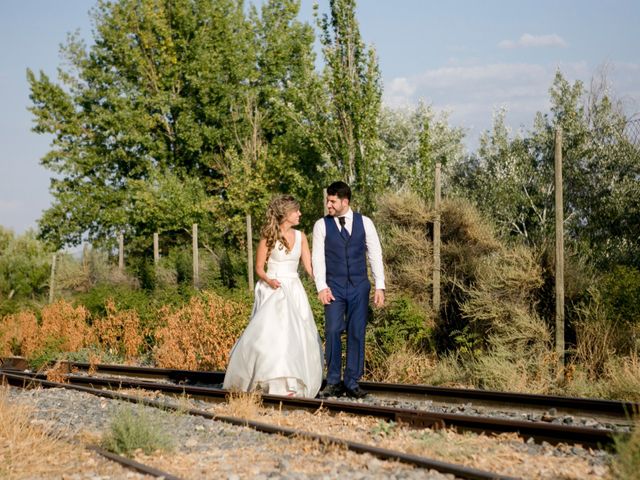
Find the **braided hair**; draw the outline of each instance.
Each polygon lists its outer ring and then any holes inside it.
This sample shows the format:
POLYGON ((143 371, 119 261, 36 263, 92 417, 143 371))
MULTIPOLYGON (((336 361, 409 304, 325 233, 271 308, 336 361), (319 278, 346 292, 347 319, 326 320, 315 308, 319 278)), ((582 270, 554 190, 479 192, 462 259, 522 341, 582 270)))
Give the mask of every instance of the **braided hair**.
POLYGON ((266 220, 261 230, 262 237, 266 239, 267 255, 268 259, 278 240, 282 243, 280 248, 284 247, 286 253, 289 253, 291 249, 287 241, 283 236, 280 229, 280 225, 285 219, 288 214, 293 211, 299 210, 300 206, 299 202, 291 195, 284 194, 274 197, 267 208, 266 215, 266 220))

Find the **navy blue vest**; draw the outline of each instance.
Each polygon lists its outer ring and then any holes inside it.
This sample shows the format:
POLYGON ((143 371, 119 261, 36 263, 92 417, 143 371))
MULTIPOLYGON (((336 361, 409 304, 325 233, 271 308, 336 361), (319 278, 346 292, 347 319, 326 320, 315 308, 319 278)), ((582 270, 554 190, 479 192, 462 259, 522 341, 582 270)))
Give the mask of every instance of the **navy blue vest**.
POLYGON ((366 264, 366 238, 362 215, 354 212, 352 230, 348 242, 343 239, 333 216, 324 216, 326 230, 325 245, 326 279, 328 285, 345 288, 349 282, 353 287, 368 280, 366 264))

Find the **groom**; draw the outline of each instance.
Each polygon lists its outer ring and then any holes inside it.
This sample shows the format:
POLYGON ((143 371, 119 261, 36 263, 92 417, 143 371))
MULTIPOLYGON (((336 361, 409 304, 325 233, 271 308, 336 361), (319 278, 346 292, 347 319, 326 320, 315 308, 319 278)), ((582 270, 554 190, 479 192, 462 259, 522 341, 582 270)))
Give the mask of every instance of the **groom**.
POLYGON ((312 262, 318 296, 325 309, 325 335, 326 341, 325 354, 327 366, 327 384, 321 393, 323 397, 347 395, 352 398, 364 398, 368 393, 359 387, 358 382, 364 371, 365 335, 371 286, 367 275, 366 256, 368 258, 375 283, 374 303, 376 307, 384 306, 384 272, 380 242, 373 222, 367 217, 352 211, 350 207, 351 189, 346 183, 339 181, 328 186, 326 203, 329 214, 316 222, 313 231, 313 245, 312 262), (342 376, 342 333, 346 330, 347 335, 346 350, 346 365, 342 376))

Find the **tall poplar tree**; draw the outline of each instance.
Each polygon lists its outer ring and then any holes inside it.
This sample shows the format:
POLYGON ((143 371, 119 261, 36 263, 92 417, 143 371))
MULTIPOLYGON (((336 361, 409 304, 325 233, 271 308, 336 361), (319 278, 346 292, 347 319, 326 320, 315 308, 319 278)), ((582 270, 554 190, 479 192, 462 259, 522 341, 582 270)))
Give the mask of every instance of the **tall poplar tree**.
POLYGON ((318 143, 324 154, 331 172, 352 185, 361 209, 370 212, 375 206, 375 195, 383 187, 386 177, 384 166, 380 160, 381 148, 378 131, 382 92, 379 68, 374 48, 365 46, 359 31, 359 27, 355 14, 356 0, 329 0, 330 13, 317 17, 321 33, 320 38, 325 61, 325 69, 323 75, 328 103, 321 119, 319 131, 322 138, 318 143))

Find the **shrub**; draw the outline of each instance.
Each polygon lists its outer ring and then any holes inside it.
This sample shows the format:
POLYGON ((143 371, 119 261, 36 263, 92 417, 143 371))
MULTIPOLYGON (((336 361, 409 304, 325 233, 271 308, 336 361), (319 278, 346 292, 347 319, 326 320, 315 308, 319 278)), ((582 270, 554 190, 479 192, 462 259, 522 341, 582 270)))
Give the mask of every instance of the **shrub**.
POLYGON ((180 308, 163 307, 160 312, 161 326, 156 333, 156 347, 154 351, 154 358, 157 366, 167 368, 201 369, 206 370, 226 368, 230 350, 246 324, 250 313, 250 307, 246 304, 226 299, 214 292, 206 292, 201 295, 192 297, 188 304, 180 308))
POLYGON ((616 447, 617 455, 614 460, 612 467, 615 477, 620 480, 633 480, 638 478, 638 473, 640 470, 640 421, 636 420, 634 429, 628 438, 616 438, 616 447))
POLYGON ((142 407, 137 408, 123 407, 117 411, 110 425, 110 429, 103 439, 102 443, 104 448, 117 454, 131 456, 134 451, 140 449, 146 454, 150 454, 158 450, 170 450, 172 446, 171 437, 160 428, 153 417, 142 407))
POLYGON ((95 320, 93 326, 96 338, 99 343, 109 354, 122 356, 128 360, 132 360, 139 353, 144 341, 143 330, 141 327, 139 316, 135 310, 130 310, 118 311, 113 300, 109 298, 106 305, 106 315, 95 320))
POLYGON ((0 323, 0 353, 3 355, 18 355, 29 356, 40 346, 38 320, 32 311, 28 310, 11 315, 5 316, 0 323))
POLYGON ((62 340, 61 347, 62 351, 75 351, 90 345, 94 342, 93 332, 88 324, 88 310, 82 306, 75 307, 63 300, 61 300, 46 306, 42 310, 42 321, 40 329, 39 337, 46 339, 53 338, 62 340))

